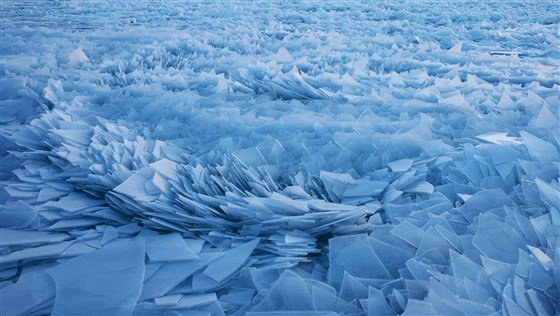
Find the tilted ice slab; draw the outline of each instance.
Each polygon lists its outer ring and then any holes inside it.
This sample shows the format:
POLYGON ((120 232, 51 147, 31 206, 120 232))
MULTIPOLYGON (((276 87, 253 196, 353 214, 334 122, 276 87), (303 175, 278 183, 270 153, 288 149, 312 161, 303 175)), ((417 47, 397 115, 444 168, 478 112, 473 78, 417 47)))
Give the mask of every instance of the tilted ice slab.
POLYGON ((39 5, 10 3, 2 22, 2 171, 0 310, 8 314, 151 314, 158 313, 279 315, 316 314, 506 314, 558 314, 560 244, 559 126, 557 6, 550 2, 536 5, 483 3, 471 8, 464 4, 335 4, 261 4, 254 6, 183 4, 166 5, 64 2, 39 5))

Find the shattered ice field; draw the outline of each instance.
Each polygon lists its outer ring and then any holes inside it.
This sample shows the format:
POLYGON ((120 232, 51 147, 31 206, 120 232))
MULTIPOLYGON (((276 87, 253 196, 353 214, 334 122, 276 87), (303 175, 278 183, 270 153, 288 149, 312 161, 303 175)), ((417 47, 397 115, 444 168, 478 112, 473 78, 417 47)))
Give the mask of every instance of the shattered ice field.
POLYGON ((558 315, 560 311, 560 202, 559 163, 560 7, 557 1, 507 2, 274 2, 169 2, 41 1, 1 1, 0 106, 1 113, 0 308, 1 315, 395 315, 558 315))

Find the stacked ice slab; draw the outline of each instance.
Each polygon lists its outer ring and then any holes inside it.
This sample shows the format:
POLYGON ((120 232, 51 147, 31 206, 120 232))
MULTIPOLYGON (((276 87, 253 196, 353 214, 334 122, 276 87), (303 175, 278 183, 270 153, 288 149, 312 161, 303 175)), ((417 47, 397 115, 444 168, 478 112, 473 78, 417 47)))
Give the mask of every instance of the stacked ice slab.
POLYGON ((520 3, 360 3, 205 4, 201 3, 45 2, 2 3, 0 105, 1 112, 0 307, 1 314, 187 315, 381 315, 556 315, 560 313, 560 129, 558 5, 554 2, 520 3))

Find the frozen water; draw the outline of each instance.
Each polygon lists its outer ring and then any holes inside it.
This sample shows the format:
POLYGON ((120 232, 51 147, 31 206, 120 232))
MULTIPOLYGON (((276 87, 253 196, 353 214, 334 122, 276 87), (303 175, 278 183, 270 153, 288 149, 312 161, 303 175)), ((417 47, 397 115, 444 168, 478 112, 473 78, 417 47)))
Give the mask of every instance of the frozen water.
POLYGON ((467 2, 358 3, 326 2, 241 3, 85 1, 30 1, 1 2, 0 173, 0 310, 6 314, 56 314, 323 315, 560 314, 560 125, 559 6, 553 0, 534 3, 467 2))

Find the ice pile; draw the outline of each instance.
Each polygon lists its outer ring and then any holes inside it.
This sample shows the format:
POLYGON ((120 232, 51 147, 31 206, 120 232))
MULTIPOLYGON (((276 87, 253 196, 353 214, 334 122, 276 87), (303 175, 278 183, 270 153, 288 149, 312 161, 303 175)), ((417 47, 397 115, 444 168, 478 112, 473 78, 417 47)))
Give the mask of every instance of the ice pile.
POLYGON ((457 314, 552 315, 560 313, 560 127, 558 5, 545 2, 537 4, 464 3, 352 4, 326 3, 238 4, 72 2, 30 2, 2 4, 1 152, 0 269, 0 310, 6 314, 219 314, 278 315, 374 314, 439 315, 457 314))

